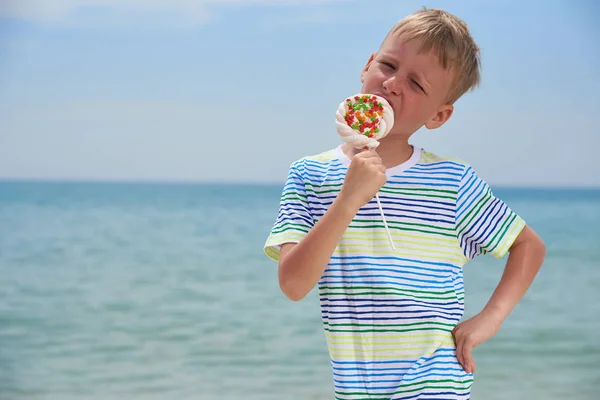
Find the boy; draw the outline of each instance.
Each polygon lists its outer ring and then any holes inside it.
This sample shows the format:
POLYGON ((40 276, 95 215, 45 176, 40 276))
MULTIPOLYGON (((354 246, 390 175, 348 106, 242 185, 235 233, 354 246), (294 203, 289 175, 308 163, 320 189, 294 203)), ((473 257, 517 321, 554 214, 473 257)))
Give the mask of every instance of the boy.
POLYGON ((333 371, 336 399, 469 399, 475 368, 471 349, 492 337, 531 284, 545 257, 545 245, 515 212, 492 194, 488 186, 469 165, 456 160, 439 157, 410 145, 408 140, 422 125, 431 130, 442 126, 452 115, 454 102, 479 82, 479 51, 465 24, 454 16, 441 10, 423 9, 403 19, 388 33, 379 50, 370 57, 361 74, 362 92, 385 97, 394 110, 394 126, 375 151, 357 151, 346 145, 293 163, 283 191, 278 217, 265 244, 265 253, 279 262, 279 284, 286 296, 295 301, 301 300, 317 283, 324 327, 333 371), (487 254, 500 258, 510 252, 502 279, 488 303, 479 314, 459 324, 464 308, 463 265, 478 255, 487 254), (374 197, 377 191, 397 250, 391 249, 374 197))

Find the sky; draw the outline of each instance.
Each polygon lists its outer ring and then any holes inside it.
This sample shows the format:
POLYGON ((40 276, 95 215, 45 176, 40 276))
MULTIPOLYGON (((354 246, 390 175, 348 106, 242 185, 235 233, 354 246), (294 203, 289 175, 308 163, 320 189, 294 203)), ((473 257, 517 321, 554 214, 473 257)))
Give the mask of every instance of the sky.
POLYGON ((446 9, 465 20, 482 51, 483 73, 481 87, 457 101, 454 116, 438 130, 420 129, 410 142, 436 154, 464 159, 491 185, 518 186, 600 186, 598 111, 600 107, 600 4, 592 0, 514 1, 485 0, 471 1, 218 0, 4 0, 0 2, 0 179, 251 182, 284 182, 290 164, 297 159, 331 149, 341 143, 334 126, 336 108, 345 97, 360 92, 360 70, 395 22, 423 6, 446 9))

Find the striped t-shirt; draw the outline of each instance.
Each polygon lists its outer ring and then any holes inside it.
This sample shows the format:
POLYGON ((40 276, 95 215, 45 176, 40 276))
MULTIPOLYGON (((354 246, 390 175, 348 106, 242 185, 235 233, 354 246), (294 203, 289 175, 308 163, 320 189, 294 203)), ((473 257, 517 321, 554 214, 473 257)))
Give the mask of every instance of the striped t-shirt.
MULTIPOLYGON (((463 265, 478 255, 488 254, 502 258, 526 223, 505 204, 494 196, 489 187, 470 166, 457 160, 442 158, 415 147, 412 156, 407 162, 387 170, 387 181, 379 192, 379 197, 396 249, 392 251, 375 198, 359 210, 338 244, 318 285, 323 325, 330 355, 336 399, 352 400, 425 399, 469 399, 474 374, 467 374, 458 363, 451 331, 463 316, 464 300, 463 265)), ((283 190, 278 216, 263 249, 269 257, 278 260, 280 245, 287 242, 298 242, 324 214, 341 189, 350 161, 339 147, 318 155, 304 158, 293 163, 283 190)))

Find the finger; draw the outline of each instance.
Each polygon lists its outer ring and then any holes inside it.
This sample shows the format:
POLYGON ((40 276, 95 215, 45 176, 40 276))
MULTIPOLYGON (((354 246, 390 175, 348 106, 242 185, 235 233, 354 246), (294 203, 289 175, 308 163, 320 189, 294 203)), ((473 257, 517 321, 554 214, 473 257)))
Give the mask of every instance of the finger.
POLYGON ((366 150, 360 153, 360 154, 362 158, 381 158, 378 156, 380 155, 376 153, 375 150, 366 150))
POLYGON ((466 365, 466 369, 465 369, 467 373, 472 373, 473 371, 474 361, 472 357, 473 343, 470 341, 465 341, 463 346, 462 349, 462 357, 466 365))
POLYGON ((366 165, 373 166, 371 165, 376 166, 381 165, 382 163, 381 159, 375 157, 371 157, 369 158, 364 158, 360 161, 366 165))
POLYGON ((464 370, 466 371, 464 362, 463 361, 462 355, 463 341, 459 339, 456 342, 456 354, 458 361, 464 370))
POLYGON ((368 158, 365 162, 370 165, 375 165, 377 166, 382 165, 382 161, 380 158, 376 157, 371 157, 373 158, 368 158))
POLYGON ((451 332, 452 336, 454 340, 455 344, 458 344, 459 339, 460 335, 459 330, 461 326, 460 324, 456 326, 455 326, 453 330, 451 332))
POLYGON ((386 168, 383 164, 379 164, 379 171, 385 175, 387 169, 386 168))

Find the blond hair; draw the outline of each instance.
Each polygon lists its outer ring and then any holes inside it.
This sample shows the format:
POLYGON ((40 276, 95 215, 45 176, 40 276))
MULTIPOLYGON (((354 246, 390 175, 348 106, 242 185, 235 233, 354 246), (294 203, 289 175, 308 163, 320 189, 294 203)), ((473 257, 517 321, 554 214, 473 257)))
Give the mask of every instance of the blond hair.
POLYGON ((438 9, 428 9, 424 8, 400 20, 390 31, 384 40, 395 33, 406 40, 419 39, 422 43, 422 51, 428 52, 432 50, 437 56, 443 69, 452 69, 454 73, 454 78, 446 100, 452 104, 468 91, 474 89, 479 85, 481 77, 480 73, 481 65, 479 48, 469 32, 467 24, 457 17, 445 11, 438 9))

